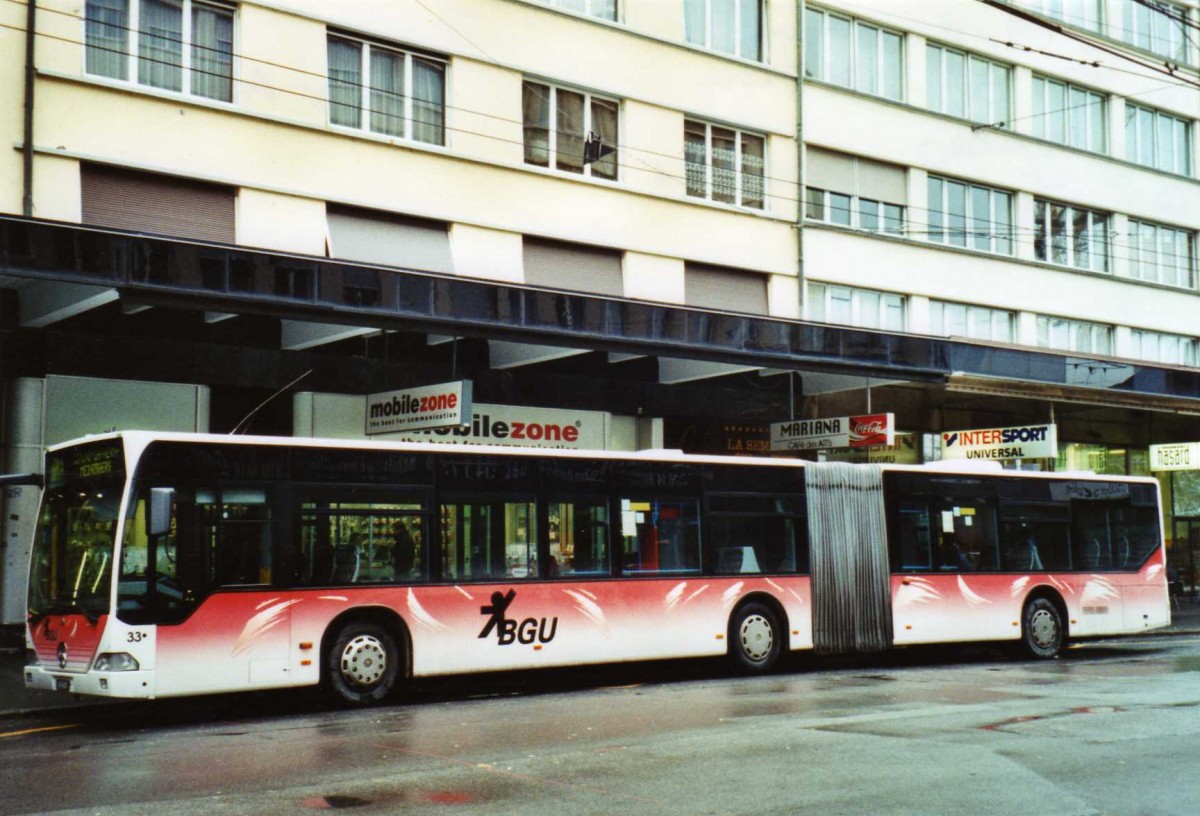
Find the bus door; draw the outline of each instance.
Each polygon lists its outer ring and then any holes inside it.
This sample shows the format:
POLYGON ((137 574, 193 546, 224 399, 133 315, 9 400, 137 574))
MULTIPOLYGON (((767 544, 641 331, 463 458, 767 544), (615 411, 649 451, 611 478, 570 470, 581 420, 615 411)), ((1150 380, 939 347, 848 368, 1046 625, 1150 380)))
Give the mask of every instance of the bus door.
POLYGON ((175 489, 172 534, 156 542, 151 552, 157 586, 156 607, 158 658, 157 686, 159 695, 289 684, 288 648, 291 637, 291 593, 276 587, 272 486, 258 485, 186 486, 175 489))
POLYGON ((891 491, 891 546, 893 605, 895 643, 902 644, 1001 639, 1013 637, 1012 620, 1019 620, 1020 602, 1011 596, 1012 577, 1000 575, 1000 552, 997 533, 997 503, 976 479, 929 479, 923 474, 917 475, 927 482, 919 491, 911 484, 891 491))

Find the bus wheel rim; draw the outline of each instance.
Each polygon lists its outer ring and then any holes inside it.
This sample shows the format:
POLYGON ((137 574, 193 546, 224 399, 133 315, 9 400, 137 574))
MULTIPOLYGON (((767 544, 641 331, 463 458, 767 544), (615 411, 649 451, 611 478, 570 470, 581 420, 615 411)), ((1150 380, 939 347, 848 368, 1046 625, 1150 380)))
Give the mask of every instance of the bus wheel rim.
POLYGON ((342 652, 340 662, 341 675, 349 684, 362 688, 369 688, 377 685, 384 676, 387 669, 387 650, 379 639, 370 635, 359 635, 348 642, 342 652))
POLYGON ((774 633, 770 623, 763 615, 753 614, 746 617, 741 624, 739 633, 741 647, 745 655, 752 661, 761 662, 769 655, 773 647, 774 633))
POLYGON ((1030 632, 1035 643, 1040 647, 1050 647, 1056 642, 1058 634, 1058 626, 1054 616, 1050 611, 1043 609, 1038 609, 1031 615, 1030 624, 1030 632))

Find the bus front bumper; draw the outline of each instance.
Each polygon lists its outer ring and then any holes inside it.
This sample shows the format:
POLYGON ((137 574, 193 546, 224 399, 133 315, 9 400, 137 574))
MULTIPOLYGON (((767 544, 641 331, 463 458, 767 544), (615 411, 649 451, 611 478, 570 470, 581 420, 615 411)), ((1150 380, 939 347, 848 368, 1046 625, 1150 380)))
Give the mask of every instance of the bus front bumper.
POLYGON ((57 691, 85 695, 127 698, 154 698, 154 673, 150 671, 100 672, 75 673, 51 670, 39 665, 23 667, 25 686, 29 690, 57 691))

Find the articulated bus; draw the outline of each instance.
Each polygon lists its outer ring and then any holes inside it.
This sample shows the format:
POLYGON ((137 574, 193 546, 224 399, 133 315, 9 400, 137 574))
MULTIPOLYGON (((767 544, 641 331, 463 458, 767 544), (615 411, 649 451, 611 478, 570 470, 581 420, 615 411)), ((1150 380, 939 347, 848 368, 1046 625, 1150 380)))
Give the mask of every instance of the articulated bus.
POLYGON ((668 451, 627 453, 135 432, 90 437, 50 448, 30 572, 26 686, 82 694, 148 698, 322 684, 353 705, 381 700, 407 678, 667 658, 726 656, 741 672, 766 672, 788 651, 871 652, 915 644, 1010 640, 1038 658, 1055 658, 1070 640, 1133 634, 1168 625, 1170 617, 1158 487, 1153 479, 921 466, 874 466, 690 455, 668 451))

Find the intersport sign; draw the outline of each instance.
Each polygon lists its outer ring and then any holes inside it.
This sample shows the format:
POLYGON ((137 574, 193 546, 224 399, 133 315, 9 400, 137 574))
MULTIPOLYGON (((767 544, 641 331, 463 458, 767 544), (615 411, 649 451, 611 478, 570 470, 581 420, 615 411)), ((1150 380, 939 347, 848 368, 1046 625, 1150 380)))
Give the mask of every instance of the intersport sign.
POLYGON ((999 460, 1045 458, 1056 458, 1058 454, 1056 423, 1044 425, 950 431, 942 432, 942 460, 999 460))

